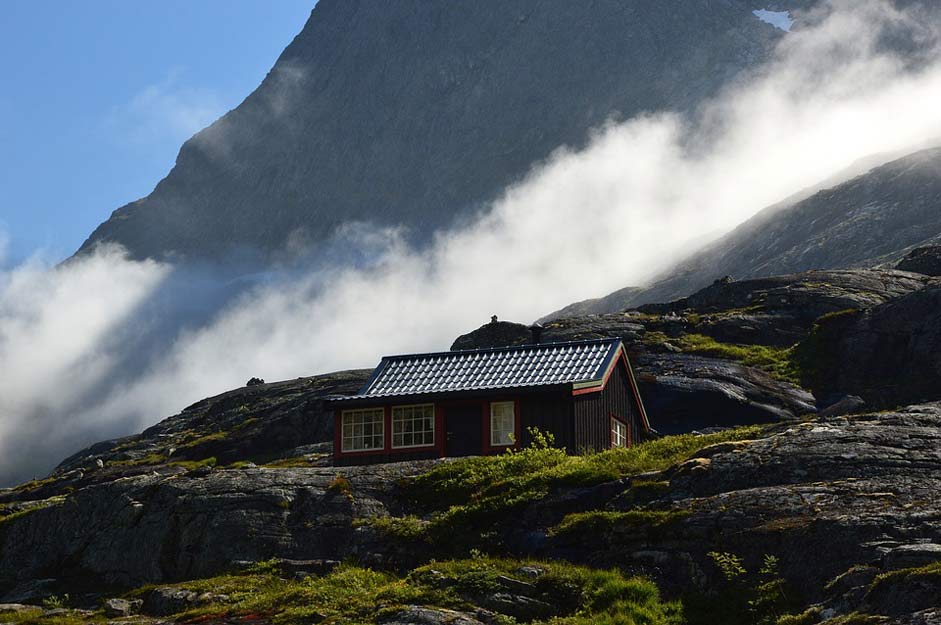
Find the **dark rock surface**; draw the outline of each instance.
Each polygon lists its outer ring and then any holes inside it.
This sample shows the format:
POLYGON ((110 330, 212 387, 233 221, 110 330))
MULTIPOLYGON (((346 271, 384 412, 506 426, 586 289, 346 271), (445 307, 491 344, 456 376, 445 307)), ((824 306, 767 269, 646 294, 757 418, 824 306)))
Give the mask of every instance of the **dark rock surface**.
MULTIPOLYGON (((649 508, 683 511, 687 516, 666 529, 655 531, 626 525, 612 528, 610 537, 587 535, 574 543, 551 538, 542 551, 590 562, 597 566, 616 565, 657 570, 666 584, 678 583, 694 587, 719 574, 706 555, 712 550, 736 553, 751 567, 767 554, 779 556, 782 575, 810 601, 827 601, 826 583, 856 566, 872 565, 876 574, 940 559, 934 548, 941 543, 941 501, 936 494, 941 486, 941 404, 930 404, 890 413, 827 419, 795 425, 755 441, 715 445, 660 477, 670 480, 668 494, 648 504, 649 508), (906 558, 911 553, 919 554, 917 561, 906 558)), ((909 593, 885 602, 864 592, 858 603, 844 611, 863 608, 887 616, 912 613, 934 605, 909 593)), ((559 513, 555 503, 548 499, 529 512, 529 523, 551 524, 559 513)), ((612 510, 622 509, 632 500, 618 492, 600 507, 612 510)), ((571 510, 574 504, 569 499, 564 509, 571 510)), ((661 479, 648 474, 642 480, 661 479)))
POLYGON ((927 288, 865 311, 840 315, 822 320, 816 332, 802 347, 818 364, 812 371, 811 386, 818 395, 834 393, 850 393, 861 397, 871 406, 888 407, 941 398, 941 288, 941 284, 935 283, 927 288))
POLYGON ((751 424, 787 421, 816 412, 815 399, 810 393, 792 384, 775 379, 763 371, 725 360, 685 354, 660 354, 644 353, 634 357, 633 362, 638 378, 638 385, 653 426, 661 434, 674 434, 714 427, 731 427, 751 424))
POLYGON ((484 349, 488 348, 527 344, 532 342, 532 330, 524 324, 502 321, 493 321, 472 332, 458 337, 451 346, 450 350, 484 349))
POLYGON ((347 468, 217 469, 173 475, 148 474, 87 486, 59 501, 0 523, 0 595, 26 580, 52 575, 61 583, 94 580, 102 584, 131 587, 150 582, 171 582, 216 574, 246 562, 255 562, 277 557, 293 560, 341 560, 356 553, 360 540, 352 520, 401 511, 401 503, 395 497, 397 479, 421 470, 427 463, 406 463, 373 467, 347 468), (330 486, 339 473, 352 483, 351 496, 330 486))
POLYGON ((419 606, 412 606, 402 611, 389 616, 380 621, 382 625, 484 625, 484 622, 465 612, 436 608, 431 608, 419 606))
MULTIPOLYGON (((320 0, 302 31, 287 47, 261 85, 236 108, 183 144, 173 169, 149 196, 120 208, 90 236, 82 251, 102 241, 119 241, 136 257, 217 257, 247 249, 270 253, 290 243, 319 243, 344 223, 363 221, 412 228, 419 237, 474 213, 562 145, 582 146, 592 130, 615 118, 627 118, 643 112, 690 110, 746 69, 765 59, 784 33, 752 16, 754 3, 743 0, 691 0, 680 10, 662 3, 591 2, 509 0, 453 4, 405 0, 391 3, 360 0, 320 0)), ((790 2, 792 12, 808 2, 790 2)))
POLYGON ((765 210, 720 239, 664 273, 662 278, 643 290, 623 290, 624 297, 600 298, 604 305, 586 307, 588 312, 604 313, 683 297, 725 276, 741 280, 762 276, 806 271, 812 269, 838 269, 892 265, 914 248, 941 241, 941 147, 915 153, 878 167, 849 181, 818 192, 793 204, 777 205, 765 210))
POLYGON ((941 246, 929 246, 915 249, 906 256, 896 267, 898 270, 922 274, 930 276, 941 276, 941 246))
POLYGON ((324 400, 329 396, 356 393, 372 371, 358 370, 243 387, 198 402, 135 436, 98 443, 65 459, 47 479, 30 482, 13 489, 0 490, 0 518, 30 506, 29 502, 67 493, 89 485, 109 482, 120 478, 152 474, 155 470, 164 476, 183 473, 199 465, 262 464, 287 459, 300 466, 327 465, 332 446, 323 444, 332 440, 333 425, 332 414, 324 409, 324 400))

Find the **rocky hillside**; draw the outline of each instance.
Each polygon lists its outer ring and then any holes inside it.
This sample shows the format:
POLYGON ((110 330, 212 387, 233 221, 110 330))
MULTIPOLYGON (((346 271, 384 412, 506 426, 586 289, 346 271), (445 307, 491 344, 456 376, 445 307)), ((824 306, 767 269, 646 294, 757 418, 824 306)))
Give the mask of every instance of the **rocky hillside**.
MULTIPOLYGON (((73 608, 142 611, 156 618, 176 614, 204 620, 238 615, 294 623, 316 611, 326 618, 363 609, 360 622, 445 623, 493 623, 502 614, 528 622, 573 612, 572 592, 551 592, 539 579, 567 561, 597 570, 614 566, 657 582, 664 596, 681 599, 688 623, 748 623, 748 600, 766 601, 760 612, 774 615, 807 610, 798 624, 859 612, 872 616, 866 623, 939 623, 941 514, 935 494, 941 485, 941 406, 934 404, 881 414, 819 420, 768 431, 746 430, 724 435, 653 442, 629 452, 570 459, 551 450, 438 465, 406 464, 352 468, 262 468, 200 469, 177 475, 146 474, 85 488, 0 521, 0 568, 6 600, 23 602, 68 592, 73 608), (405 582, 422 590, 369 598, 387 610, 367 613, 359 602, 346 605, 313 590, 332 581, 350 582, 355 570, 336 567, 338 559, 353 559, 376 570, 409 571, 436 556, 439 562, 412 572, 405 582), (447 561, 480 552, 501 554, 510 560, 447 561), (259 584, 266 593, 284 588, 280 603, 259 597, 259 584), (148 582, 164 585, 127 594, 126 590, 148 582), (459 571, 479 571, 473 583, 459 571), (470 478, 487 465, 489 477, 470 478), (125 603, 101 602, 123 594, 125 603), (291 587, 293 578, 314 580, 291 587)), ((35 618, 41 610, 24 606, 14 608, 35 618)), ((655 623, 668 623, 665 606, 655 623)))
MULTIPOLYGON (((149 196, 119 208, 84 244, 83 251, 102 241, 118 241, 136 257, 215 257, 254 250, 267 254, 291 244, 322 241, 342 223, 362 221, 413 228, 419 237, 474 212, 562 145, 582 145, 593 129, 609 120, 657 110, 689 110, 748 67, 763 60, 783 33, 752 15, 755 5, 744 0, 686 1, 681 10, 663 3, 586 2, 507 0, 497 2, 433 3, 414 1, 319 0, 304 28, 285 50, 261 85, 242 104, 184 144, 173 169, 149 196)), ((792 11, 808 2, 787 3, 792 11)))
POLYGON ((579 314, 614 312, 638 305, 683 297, 725 276, 741 279, 818 269, 836 269, 893 265, 914 248, 941 241, 941 147, 919 152, 885 164, 842 184, 823 190, 793 204, 778 205, 760 213, 702 251, 685 260, 666 273, 667 277, 644 289, 627 288, 600 299, 578 303, 553 314, 549 318, 579 314))
MULTIPOLYGON (((936 495, 941 485, 941 403, 926 403, 872 413, 865 409, 905 403, 904 397, 941 401, 937 279, 900 270, 815 271, 746 281, 720 281, 685 299, 618 314, 565 318, 543 328, 544 341, 619 335, 629 346, 654 425, 665 432, 703 431, 662 437, 628 449, 574 457, 546 445, 498 457, 340 468, 329 466, 330 419, 322 400, 360 387, 368 371, 346 372, 271 384, 256 383, 198 403, 137 436, 101 443, 68 458, 49 478, 0 491, 0 603, 0 620, 12 622, 87 623, 139 612, 134 622, 374 623, 401 624, 548 622, 583 625, 593 622, 671 624, 941 623, 941 513, 936 495)), ((496 321, 457 339, 456 348, 529 341, 528 327, 496 321)))

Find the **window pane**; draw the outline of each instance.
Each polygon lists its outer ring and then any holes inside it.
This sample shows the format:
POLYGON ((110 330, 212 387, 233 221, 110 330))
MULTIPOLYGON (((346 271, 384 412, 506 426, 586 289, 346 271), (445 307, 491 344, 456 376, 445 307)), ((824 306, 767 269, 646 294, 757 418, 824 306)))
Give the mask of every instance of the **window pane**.
POLYGON ((370 449, 379 449, 384 448, 384 408, 370 408, 344 411, 342 415, 342 451, 358 451, 370 449))
POLYGON ((432 445, 434 444, 434 406, 430 404, 411 406, 401 406, 393 407, 392 412, 393 431, 402 435, 393 440, 393 446, 399 448, 432 445))
POLYGON ((515 408, 513 402, 496 402, 491 404, 491 446, 504 446, 513 444, 515 435, 515 408))

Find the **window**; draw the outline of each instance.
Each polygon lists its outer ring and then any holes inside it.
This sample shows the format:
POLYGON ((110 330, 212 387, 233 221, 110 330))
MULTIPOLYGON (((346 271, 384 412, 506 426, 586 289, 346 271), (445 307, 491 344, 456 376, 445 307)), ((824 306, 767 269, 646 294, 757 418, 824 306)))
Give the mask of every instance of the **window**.
POLYGON ((490 404, 491 408, 490 429, 490 446, 509 446, 515 444, 515 406, 513 401, 508 402, 495 402, 490 404))
POLYGON ((342 451, 347 452, 382 449, 385 447, 384 438, 384 408, 371 408, 369 409, 345 410, 342 414, 342 451))
POLYGON ((611 441, 612 447, 628 447, 628 434, 627 425, 618 419, 611 417, 611 441))
POLYGON ((392 448, 401 448, 429 446, 434 444, 434 404, 403 406, 396 406, 392 408, 392 448))

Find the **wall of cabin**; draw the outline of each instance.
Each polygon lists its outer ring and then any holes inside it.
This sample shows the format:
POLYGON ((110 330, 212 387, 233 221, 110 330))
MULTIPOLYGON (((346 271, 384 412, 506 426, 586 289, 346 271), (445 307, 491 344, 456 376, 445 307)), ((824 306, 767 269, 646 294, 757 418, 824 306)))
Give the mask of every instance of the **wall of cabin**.
POLYGON ((434 402, 436 417, 435 446, 431 448, 391 450, 391 405, 384 406, 386 413, 386 449, 356 452, 341 452, 340 437, 342 408, 335 411, 334 465, 344 466, 427 459, 447 456, 447 415, 449 406, 478 406, 477 410, 469 412, 476 414, 477 424, 481 434, 481 448, 475 454, 502 453, 506 447, 489 448, 490 410, 489 405, 491 401, 516 401, 518 442, 514 447, 523 447, 531 443, 531 436, 527 430, 532 427, 552 433, 556 445, 572 452, 576 451, 572 413, 574 401, 569 392, 554 391, 548 393, 515 395, 502 395, 484 399, 455 401, 439 400, 434 402))
POLYGON ((520 399, 521 441, 523 448, 531 443, 531 437, 528 430, 534 427, 544 432, 552 433, 557 447, 564 448, 572 454, 575 450, 575 433, 573 419, 573 398, 569 392, 561 392, 525 396, 520 399))
POLYGON ((640 414, 624 363, 620 360, 612 372, 604 389, 598 392, 580 395, 574 397, 574 452, 588 450, 603 450, 611 447, 611 416, 614 415, 627 424, 631 444, 642 440, 643 427, 640 414))

